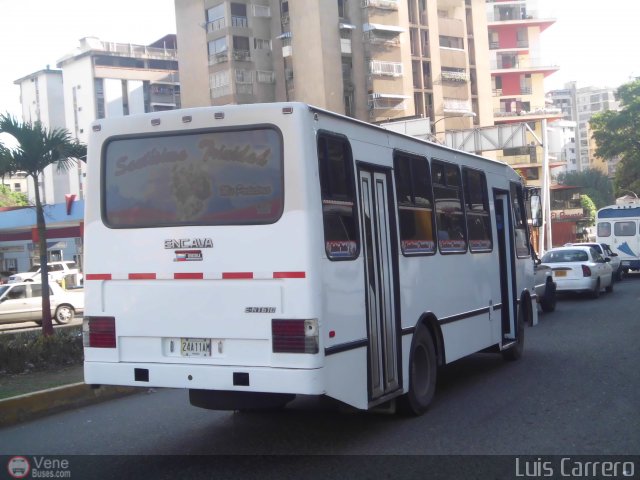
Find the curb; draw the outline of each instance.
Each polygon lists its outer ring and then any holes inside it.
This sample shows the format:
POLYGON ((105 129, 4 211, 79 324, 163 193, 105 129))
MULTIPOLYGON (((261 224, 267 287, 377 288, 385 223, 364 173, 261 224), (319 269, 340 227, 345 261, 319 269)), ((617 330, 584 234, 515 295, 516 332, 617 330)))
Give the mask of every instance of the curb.
POLYGON ((84 383, 77 383, 69 385, 58 387, 0 400, 0 427, 12 425, 66 410, 97 403, 116 398, 141 392, 148 389, 137 387, 101 386, 95 389, 84 383))

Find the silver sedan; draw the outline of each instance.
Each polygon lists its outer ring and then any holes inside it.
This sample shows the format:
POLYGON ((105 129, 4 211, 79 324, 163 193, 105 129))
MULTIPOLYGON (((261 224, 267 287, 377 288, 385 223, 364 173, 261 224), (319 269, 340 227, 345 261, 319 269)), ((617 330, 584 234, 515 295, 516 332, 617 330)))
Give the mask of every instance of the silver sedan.
POLYGON ((597 298, 603 288, 608 292, 613 292, 613 271, 608 260, 592 247, 584 246, 571 246, 569 247, 560 247, 551 249, 545 253, 541 260, 543 265, 549 266, 552 270, 558 292, 588 292, 592 298, 597 298))

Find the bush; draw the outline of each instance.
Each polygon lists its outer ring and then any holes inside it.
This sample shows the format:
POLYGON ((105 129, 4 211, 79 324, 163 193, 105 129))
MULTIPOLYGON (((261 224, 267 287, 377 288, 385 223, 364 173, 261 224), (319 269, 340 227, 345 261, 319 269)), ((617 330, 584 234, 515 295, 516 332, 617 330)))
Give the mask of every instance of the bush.
POLYGON ((65 366, 82 364, 83 360, 83 350, 81 326, 66 328, 56 329, 53 336, 46 337, 38 330, 0 335, 0 373, 14 374, 55 369, 65 366))

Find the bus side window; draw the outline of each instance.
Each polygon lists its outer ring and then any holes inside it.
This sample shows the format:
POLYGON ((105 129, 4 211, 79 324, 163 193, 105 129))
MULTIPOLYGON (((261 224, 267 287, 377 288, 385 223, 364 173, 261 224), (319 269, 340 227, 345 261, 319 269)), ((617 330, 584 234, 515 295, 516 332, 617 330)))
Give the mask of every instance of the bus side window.
POLYGON ((350 146, 346 138, 321 133, 318 138, 318 154, 325 246, 325 250, 328 258, 332 260, 348 260, 357 258, 359 251, 358 237, 355 207, 355 188, 353 170, 353 163, 350 146))
POLYGON ((611 223, 609 222, 599 222, 597 225, 597 236, 600 237, 607 237, 611 236, 611 223))
POLYGON ((617 236, 636 236, 636 227, 635 222, 631 221, 625 221, 621 222, 614 222, 614 234, 617 236))
POLYGON ((515 235, 515 243, 516 255, 519 257, 527 257, 530 255, 529 240, 527 229, 526 212, 525 208, 523 190, 521 185, 511 182, 511 197, 515 235))
POLYGON ((399 229, 402 253, 408 255, 433 254, 436 250, 434 235, 433 204, 428 160, 425 158, 397 152, 394 155, 394 169, 396 185, 396 195, 398 207, 399 229))
POLYGON ((467 241, 466 228, 462 200, 462 185, 458 166, 437 161, 432 161, 432 168, 433 190, 435 204, 436 222, 438 233, 438 243, 441 253, 464 253, 467 249, 467 241))
POLYGON ((491 252, 493 247, 491 229, 491 221, 489 212, 488 195, 486 179, 484 172, 474 170, 464 167, 463 172, 466 214, 469 239, 470 252, 491 252))

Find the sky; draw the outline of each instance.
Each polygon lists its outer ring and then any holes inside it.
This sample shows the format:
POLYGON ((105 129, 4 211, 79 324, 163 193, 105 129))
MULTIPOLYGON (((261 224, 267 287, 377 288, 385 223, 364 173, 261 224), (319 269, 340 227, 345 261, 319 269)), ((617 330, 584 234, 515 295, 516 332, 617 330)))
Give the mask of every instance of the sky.
MULTIPOLYGON (((83 37, 96 36, 102 40, 121 43, 148 44, 175 30, 174 0, 0 0, 0 113, 7 112, 20 117, 19 90, 13 81, 49 66, 56 69, 56 61, 76 48, 83 37)), ((640 0, 537 0, 542 17, 551 15, 558 21, 542 33, 542 58, 545 63, 558 65, 561 69, 545 79, 545 90, 560 88, 568 81, 576 80, 579 86, 616 87, 636 76, 640 76, 640 24, 640 0)))

